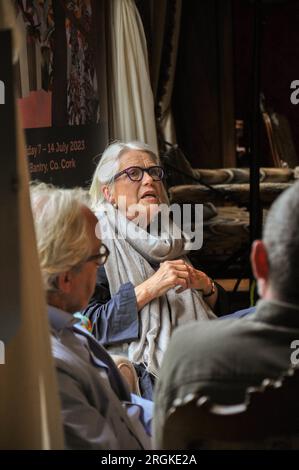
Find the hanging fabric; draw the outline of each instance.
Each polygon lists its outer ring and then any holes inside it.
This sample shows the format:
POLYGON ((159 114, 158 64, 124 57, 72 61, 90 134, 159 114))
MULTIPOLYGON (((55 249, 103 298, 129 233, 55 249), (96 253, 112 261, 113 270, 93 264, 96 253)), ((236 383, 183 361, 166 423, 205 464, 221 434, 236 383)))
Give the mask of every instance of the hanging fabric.
POLYGON ((147 47, 142 23, 134 0, 110 0, 108 8, 109 27, 108 40, 109 44, 108 55, 109 68, 108 73, 108 100, 110 104, 109 121, 109 132, 111 140, 117 139, 122 141, 139 140, 151 145, 153 149, 157 152, 157 141, 153 95, 151 87, 148 62, 147 47))

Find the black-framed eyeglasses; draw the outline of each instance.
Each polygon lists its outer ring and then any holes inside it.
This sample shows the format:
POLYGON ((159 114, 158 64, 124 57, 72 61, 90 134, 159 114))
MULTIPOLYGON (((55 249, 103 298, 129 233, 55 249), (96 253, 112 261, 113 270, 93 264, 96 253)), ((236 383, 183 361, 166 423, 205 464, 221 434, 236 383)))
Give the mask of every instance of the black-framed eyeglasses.
POLYGON ((104 243, 102 243, 99 250, 99 253, 94 255, 89 256, 84 262, 85 263, 92 261, 95 261, 98 265, 99 266, 104 265, 106 262, 110 253, 108 248, 107 247, 104 243))
POLYGON ((131 181, 140 181, 143 179, 144 173, 145 172, 149 174, 154 181, 161 181, 164 177, 164 169, 160 166, 154 166, 147 168, 143 168, 136 166, 132 166, 116 174, 113 178, 114 181, 122 175, 125 174, 128 176, 131 181))

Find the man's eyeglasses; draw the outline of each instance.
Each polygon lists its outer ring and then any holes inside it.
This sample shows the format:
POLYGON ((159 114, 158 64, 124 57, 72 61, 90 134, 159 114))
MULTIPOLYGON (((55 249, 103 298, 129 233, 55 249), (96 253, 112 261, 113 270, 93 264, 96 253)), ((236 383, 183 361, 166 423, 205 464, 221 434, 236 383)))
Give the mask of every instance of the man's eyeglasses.
POLYGON ((102 243, 99 250, 99 253, 94 255, 89 256, 84 262, 84 263, 92 261, 94 261, 100 266, 105 264, 110 253, 109 250, 104 243, 102 243))
MULTIPOLYGON (((95 261, 98 266, 104 265, 110 253, 108 248, 102 243, 99 250, 99 253, 90 256, 86 259, 77 265, 71 268, 72 270, 76 272, 80 272, 84 264, 91 261, 95 261)), ((55 278, 53 275, 51 282, 52 286, 52 291, 59 291, 58 280, 58 276, 56 274, 55 278)))
POLYGON ((114 181, 122 175, 125 174, 128 176, 131 181, 140 181, 143 179, 144 173, 145 172, 149 174, 154 181, 159 181, 163 179, 164 177, 164 169, 160 166, 154 166, 147 168, 143 168, 136 166, 132 166, 116 174, 113 178, 114 181))

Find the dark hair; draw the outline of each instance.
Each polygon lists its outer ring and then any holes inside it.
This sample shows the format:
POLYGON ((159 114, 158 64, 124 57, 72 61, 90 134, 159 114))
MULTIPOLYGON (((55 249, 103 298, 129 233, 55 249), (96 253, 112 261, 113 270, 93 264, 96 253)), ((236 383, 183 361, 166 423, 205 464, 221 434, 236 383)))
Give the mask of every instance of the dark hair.
POLYGON ((267 249, 269 265, 269 279, 272 288, 277 298, 286 301, 299 304, 299 181, 290 188, 284 191, 274 203, 270 210, 264 227, 263 240, 267 249))

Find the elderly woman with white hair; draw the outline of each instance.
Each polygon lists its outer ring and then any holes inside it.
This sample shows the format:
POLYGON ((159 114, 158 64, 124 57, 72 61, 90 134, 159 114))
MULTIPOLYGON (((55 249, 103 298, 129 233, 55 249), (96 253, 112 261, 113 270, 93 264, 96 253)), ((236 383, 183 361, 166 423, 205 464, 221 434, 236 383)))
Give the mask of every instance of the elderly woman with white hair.
MULTIPOLYGON (((166 234, 158 223, 153 223, 158 217, 160 205, 168 200, 163 182, 164 172, 158 158, 150 147, 140 142, 116 143, 110 145, 103 154, 95 171, 90 190, 93 208, 99 220, 99 228, 102 239, 109 249, 110 255, 105 266, 99 270, 97 288, 91 303, 84 313, 90 318, 94 335, 107 346, 122 344, 122 349, 134 363, 143 364, 147 371, 156 376, 173 329, 177 326, 195 320, 208 320, 215 317, 213 309, 217 300, 218 290, 213 281, 204 273, 194 268, 186 256, 188 241, 182 231, 179 239, 173 236, 174 230, 169 230, 166 234)), ((173 228, 174 223, 168 220, 168 227, 173 228)))

